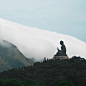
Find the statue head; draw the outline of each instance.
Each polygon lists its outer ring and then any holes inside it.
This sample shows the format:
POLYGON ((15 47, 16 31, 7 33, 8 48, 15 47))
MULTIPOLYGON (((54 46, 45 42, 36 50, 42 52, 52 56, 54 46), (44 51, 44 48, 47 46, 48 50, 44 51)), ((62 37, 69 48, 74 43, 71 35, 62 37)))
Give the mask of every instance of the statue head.
POLYGON ((60 43, 62 45, 65 43, 61 40, 60 43))

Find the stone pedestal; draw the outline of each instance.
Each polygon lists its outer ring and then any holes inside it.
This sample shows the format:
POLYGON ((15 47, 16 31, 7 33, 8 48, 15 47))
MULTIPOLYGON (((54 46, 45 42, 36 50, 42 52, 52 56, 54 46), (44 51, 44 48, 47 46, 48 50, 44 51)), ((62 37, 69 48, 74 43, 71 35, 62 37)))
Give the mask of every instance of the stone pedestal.
POLYGON ((56 59, 60 59, 61 60, 65 59, 69 59, 68 56, 55 56, 52 58, 56 59))

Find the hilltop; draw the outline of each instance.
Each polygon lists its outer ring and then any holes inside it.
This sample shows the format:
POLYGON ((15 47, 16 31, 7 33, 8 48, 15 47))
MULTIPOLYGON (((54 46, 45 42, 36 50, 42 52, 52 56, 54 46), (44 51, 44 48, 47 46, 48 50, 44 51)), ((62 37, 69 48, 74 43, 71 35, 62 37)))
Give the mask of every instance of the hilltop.
POLYGON ((33 66, 23 67, 20 69, 13 69, 0 73, 0 78, 3 79, 10 79, 17 78, 21 80, 22 81, 26 81, 24 80, 30 79, 34 80, 40 83, 40 84, 44 84, 44 86, 56 86, 56 85, 58 86, 58 83, 61 81, 69 81, 76 85, 77 86, 85 86, 86 82, 86 60, 79 57, 74 56, 74 57, 70 59, 60 60, 59 59, 53 60, 48 60, 40 63, 40 62, 33 63, 35 64, 33 66))

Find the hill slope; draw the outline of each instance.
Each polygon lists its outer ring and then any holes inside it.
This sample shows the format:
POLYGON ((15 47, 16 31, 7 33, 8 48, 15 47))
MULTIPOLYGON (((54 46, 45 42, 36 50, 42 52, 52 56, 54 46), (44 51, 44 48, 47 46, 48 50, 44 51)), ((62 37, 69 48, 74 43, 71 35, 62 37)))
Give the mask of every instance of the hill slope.
POLYGON ((34 63, 34 65, 33 66, 25 67, 24 66, 24 71, 21 67, 21 69, 14 69, 7 71, 3 71, 5 72, 0 73, 0 78, 3 79, 7 79, 18 78, 23 81, 28 79, 32 79, 40 83, 41 81, 43 85, 44 84, 45 84, 44 86, 48 85, 49 86, 58 86, 58 83, 61 81, 69 81, 76 85, 77 86, 85 86, 86 84, 86 60, 82 59, 81 61, 81 58, 77 57, 73 57, 72 59, 64 60, 49 60, 41 63, 39 62, 34 63))
POLYGON ((29 66, 33 64, 33 61, 27 58, 20 52, 16 46, 11 43, 7 42, 9 41, 2 40, 2 42, 0 44, 0 72, 6 70, 14 68, 17 68, 25 66, 29 66))

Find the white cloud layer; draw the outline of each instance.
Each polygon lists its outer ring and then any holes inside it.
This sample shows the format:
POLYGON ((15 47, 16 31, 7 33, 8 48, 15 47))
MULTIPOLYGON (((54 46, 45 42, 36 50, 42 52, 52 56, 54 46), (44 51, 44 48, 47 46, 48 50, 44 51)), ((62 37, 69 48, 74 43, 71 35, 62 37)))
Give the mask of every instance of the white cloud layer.
POLYGON ((0 18, 0 39, 6 40, 16 45, 21 52, 27 57, 29 58, 33 57, 37 59, 35 60, 40 60, 44 58, 45 57, 50 58, 54 57, 53 56, 56 52, 57 47, 59 47, 60 49, 59 41, 62 40, 64 41, 67 49, 67 53, 69 57, 75 56, 76 55, 84 57, 86 57, 86 50, 85 52, 86 47, 86 43, 75 38, 74 37, 62 34, 59 34, 55 32, 45 31, 47 30, 41 30, 37 28, 29 27, 25 26, 15 23, 5 20, 0 18))
POLYGON ((19 23, 23 25, 25 25, 33 27, 37 27, 41 29, 49 30, 50 31, 54 31, 58 33, 61 33, 71 35, 86 42, 86 33, 85 35, 86 31, 86 0, 1 0, 0 3, 0 17, 5 19, 19 23))

